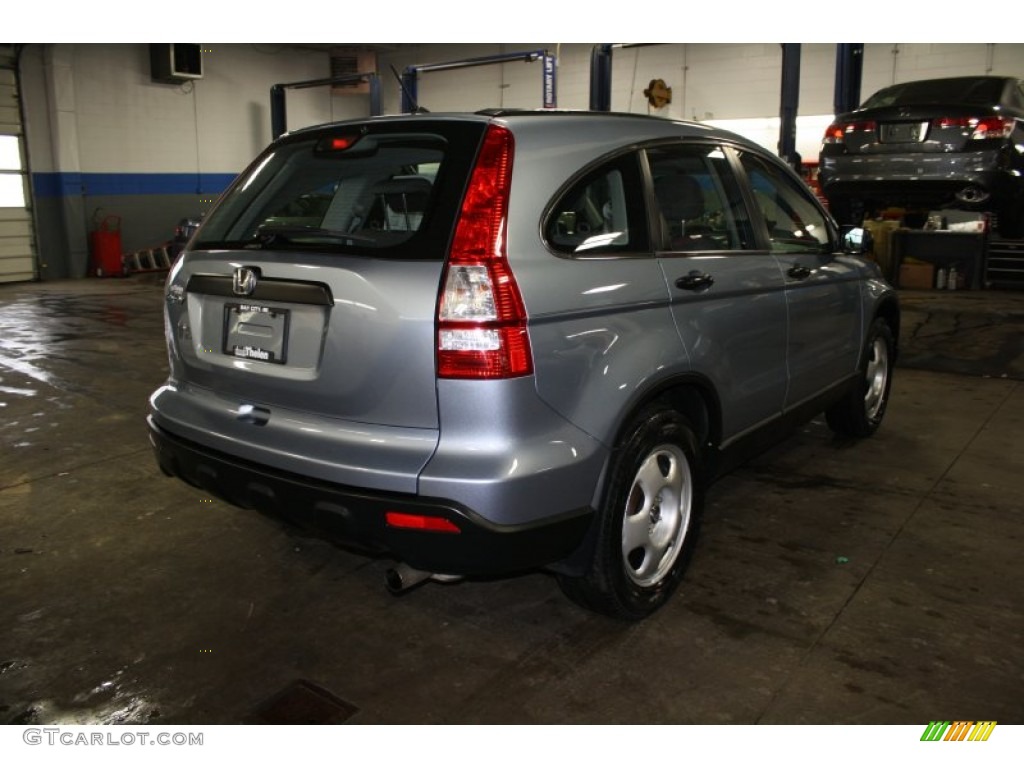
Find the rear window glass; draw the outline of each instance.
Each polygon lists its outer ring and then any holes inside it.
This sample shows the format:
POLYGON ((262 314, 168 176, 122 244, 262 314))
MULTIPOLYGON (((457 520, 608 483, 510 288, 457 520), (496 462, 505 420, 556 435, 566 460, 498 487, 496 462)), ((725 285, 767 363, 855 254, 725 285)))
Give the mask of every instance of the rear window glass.
POLYGON ((861 107, 866 109, 896 105, 960 104, 983 105, 992 105, 1000 102, 1004 85, 1004 80, 989 78, 950 78, 952 79, 911 82, 890 86, 872 95, 861 107))
POLYGON ((204 224, 193 248, 247 247, 252 248, 335 250, 370 253, 399 249, 403 258, 427 256, 421 249, 411 254, 412 246, 446 242, 462 185, 454 178, 445 192, 445 177, 454 165, 453 177, 463 177, 476 145, 472 142, 461 144, 462 149, 452 152, 449 137, 427 132, 372 134, 366 135, 353 128, 341 128, 277 144, 242 174, 204 224))

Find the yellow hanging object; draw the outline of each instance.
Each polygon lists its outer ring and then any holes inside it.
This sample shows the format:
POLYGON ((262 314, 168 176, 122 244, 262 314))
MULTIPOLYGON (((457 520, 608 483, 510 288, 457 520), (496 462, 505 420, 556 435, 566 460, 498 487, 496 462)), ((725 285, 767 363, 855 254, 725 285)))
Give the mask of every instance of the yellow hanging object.
POLYGON ((646 96, 651 107, 659 109, 672 102, 672 89, 661 79, 653 79, 643 93, 646 96))

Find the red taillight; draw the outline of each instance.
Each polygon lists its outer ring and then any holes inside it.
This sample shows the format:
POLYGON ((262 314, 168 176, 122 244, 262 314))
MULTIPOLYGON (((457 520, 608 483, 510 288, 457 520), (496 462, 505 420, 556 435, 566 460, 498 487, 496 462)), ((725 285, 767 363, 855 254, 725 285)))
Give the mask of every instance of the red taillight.
POLYGON ((405 513, 394 511, 386 511, 385 516, 386 524, 391 527, 424 531, 429 531, 445 533, 461 533, 457 525, 446 518, 436 516, 405 513))
POLYGON ((492 125, 487 131, 463 201, 445 272, 438 304, 437 359, 438 375, 443 378, 476 379, 512 378, 532 374, 532 358, 526 325, 526 312, 516 281, 507 261, 506 236, 507 215, 514 145, 512 133, 504 127, 492 125))
POLYGON ((837 123, 831 123, 828 127, 823 138, 823 143, 830 144, 843 143, 844 139, 844 133, 841 125, 837 123))
POLYGON ((1010 137, 1016 121, 1008 117, 991 116, 986 118, 970 117, 955 117, 937 118, 932 121, 932 127, 944 129, 953 128, 962 130, 965 134, 969 133, 972 140, 978 140, 1010 137))
POLYGON ((846 136, 853 133, 868 132, 874 133, 877 128, 876 122, 872 120, 865 121, 843 122, 833 122, 826 130, 823 140, 824 144, 840 144, 845 143, 846 136))

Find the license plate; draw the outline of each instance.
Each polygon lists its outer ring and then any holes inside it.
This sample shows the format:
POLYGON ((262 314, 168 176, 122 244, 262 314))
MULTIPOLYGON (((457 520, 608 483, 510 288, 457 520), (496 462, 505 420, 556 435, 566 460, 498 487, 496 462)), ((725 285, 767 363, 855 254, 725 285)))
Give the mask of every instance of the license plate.
POLYGON ((891 123, 883 125, 882 138, 883 142, 918 142, 922 140, 924 133, 924 124, 920 123, 891 123))
POLYGON ((223 353, 237 358, 279 364, 286 364, 287 341, 289 322, 289 310, 244 303, 225 305, 225 315, 223 353))

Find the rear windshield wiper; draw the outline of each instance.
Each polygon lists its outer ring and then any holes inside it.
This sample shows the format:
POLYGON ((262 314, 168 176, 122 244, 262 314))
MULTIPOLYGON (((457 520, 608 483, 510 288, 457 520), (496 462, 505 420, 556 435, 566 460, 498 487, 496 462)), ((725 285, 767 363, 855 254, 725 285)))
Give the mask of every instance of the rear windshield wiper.
POLYGON ((248 248, 269 248, 280 242, 287 242, 296 243, 306 240, 317 242, 327 241, 333 243, 347 245, 374 245, 377 239, 371 236, 353 234, 342 231, 311 226, 297 226, 293 225, 277 226, 261 226, 257 231, 256 236, 244 245, 248 248))

